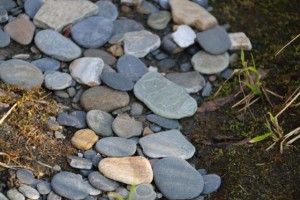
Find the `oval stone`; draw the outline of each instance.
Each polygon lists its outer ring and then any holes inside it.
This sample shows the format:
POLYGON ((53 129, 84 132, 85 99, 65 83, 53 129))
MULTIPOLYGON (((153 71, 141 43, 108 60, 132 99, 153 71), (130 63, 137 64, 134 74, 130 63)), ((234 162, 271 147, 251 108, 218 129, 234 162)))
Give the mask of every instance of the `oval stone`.
POLYGON ((62 90, 71 86, 72 82, 72 78, 68 73, 64 73, 56 71, 55 72, 46 74, 45 77, 45 85, 48 89, 55 90, 62 90))
POLYGON ((134 85, 133 81, 132 81, 126 77, 119 73, 109 72, 103 72, 101 76, 101 80, 108 86, 114 89, 122 91, 129 91, 133 89, 134 85))
POLYGON ((78 130, 73 136, 71 139, 71 143, 78 149, 83 150, 87 150, 93 147, 93 145, 97 142, 99 138, 98 137, 95 133, 95 132, 89 129, 81 129, 83 130, 78 130))
POLYGON ((114 119, 112 115, 106 112, 98 110, 91 110, 87 113, 86 118, 86 120, 89 127, 99 135, 104 137, 111 136, 112 136, 112 124, 114 119))
POLYGON ((142 132, 143 125, 142 122, 138 121, 137 121, 133 118, 132 118, 127 114, 121 114, 117 116, 113 122, 112 127, 115 133, 120 137, 129 138, 135 136, 140 136, 142 132))
POLYGON ((119 186, 119 184, 118 183, 103 176, 103 175, 96 171, 90 173, 88 177, 89 183, 94 187, 102 191, 112 191, 116 190, 119 186))
POLYGON ((96 144, 95 148, 97 151, 98 152, 107 156, 116 157, 122 157, 129 156, 133 155, 136 151, 136 143, 131 140, 123 138, 117 137, 107 137, 99 140, 96 144))

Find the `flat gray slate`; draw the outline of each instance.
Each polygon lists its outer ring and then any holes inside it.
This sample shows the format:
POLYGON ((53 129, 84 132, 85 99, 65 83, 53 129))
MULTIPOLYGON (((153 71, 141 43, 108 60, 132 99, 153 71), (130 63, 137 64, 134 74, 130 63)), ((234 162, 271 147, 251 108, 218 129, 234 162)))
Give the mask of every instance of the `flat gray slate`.
POLYGON ((167 118, 174 119, 178 119, 191 116, 196 112, 197 108, 197 104, 195 100, 187 94, 185 90, 181 87, 165 78, 157 72, 148 72, 135 84, 134 88, 134 92, 135 96, 145 104, 151 110, 156 114, 167 118))
POLYGON ((167 131, 166 131, 153 134, 150 134, 140 139, 139 142, 143 150, 144 154, 152 158, 171 157, 169 156, 178 157, 184 159, 188 159, 192 157, 194 155, 195 151, 195 147, 183 136, 181 132, 175 129, 167 131))
POLYGON ((101 75, 101 80, 108 86, 114 89, 122 91, 129 91, 133 89, 134 85, 133 81, 132 81, 123 75, 119 73, 109 72, 103 72, 101 75))
POLYGON ((179 120, 169 119, 153 114, 150 114, 146 116, 147 120, 160 126, 167 129, 176 129, 180 127, 180 125, 178 121, 179 120))

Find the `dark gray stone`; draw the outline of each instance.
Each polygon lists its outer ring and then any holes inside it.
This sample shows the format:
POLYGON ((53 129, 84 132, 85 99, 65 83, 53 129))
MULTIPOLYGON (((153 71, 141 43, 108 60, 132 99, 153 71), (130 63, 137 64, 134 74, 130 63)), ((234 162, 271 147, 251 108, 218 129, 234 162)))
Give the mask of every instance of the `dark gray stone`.
POLYGON ((103 72, 101 75, 101 80, 108 86, 114 89, 122 91, 128 91, 133 90, 134 85, 133 81, 132 81, 123 75, 119 73, 109 72, 103 72))
POLYGON ((180 53, 179 52, 183 50, 173 41, 172 36, 171 34, 167 35, 162 38, 162 48, 167 52, 170 54, 180 53))
POLYGON ((63 198, 57 194, 56 193, 52 191, 52 193, 51 191, 47 197, 47 200, 60 200, 63 198))
POLYGON ((58 121, 60 125, 69 126, 77 128, 85 128, 87 126, 86 121, 86 113, 83 111, 75 111, 69 114, 65 112, 63 112, 59 113, 57 120, 58 121))
MULTIPOLYGON (((98 195, 102 193, 102 191, 92 186, 88 180, 85 181, 86 185, 86 186, 89 192, 89 195, 97 196, 98 195)), ((88 197, 85 199, 86 200, 88 197)), ((90 197, 92 196, 88 196, 90 197)))
POLYGON ((97 110, 91 110, 87 113, 86 118, 86 120, 89 127, 99 135, 104 137, 111 136, 112 136, 112 124, 114 119, 111 114, 108 113, 103 111, 97 110))
POLYGON ((99 164, 99 163, 103 158, 102 159, 101 155, 96 154, 98 155, 93 156, 92 160, 93 166, 97 168, 99 164))
POLYGON ((221 71, 221 76, 226 79, 232 78, 231 77, 233 74, 233 70, 228 68, 229 69, 225 69, 222 73, 221 71))
POLYGON ((16 174, 19 181, 21 183, 30 185, 30 184, 34 183, 35 179, 33 173, 31 171, 24 169, 21 169, 17 170, 16 174))
POLYGON ((89 183, 94 187, 102 191, 112 191, 116 190, 119 186, 119 184, 115 181, 112 180, 105 177, 101 174, 99 172, 95 171, 95 172, 90 173, 88 177, 89 183))
POLYGON ((0 48, 3 48, 9 45, 11 40, 10 39, 9 35, 1 29, 0 30, 0 48))
POLYGON ((166 10, 170 9, 169 0, 158 0, 159 4, 163 9, 168 9, 166 10))
POLYGON ((203 175, 204 184, 204 188, 203 189, 202 194, 209 194, 216 191, 220 186, 221 184, 221 180, 220 176, 219 176, 215 174, 210 174, 206 175, 203 175))
POLYGON ((159 71, 169 71, 167 70, 171 69, 176 66, 176 63, 174 59, 168 58, 169 59, 160 60, 162 61, 158 62, 159 71))
POLYGON ((42 0, 26 0, 24 4, 25 13, 32 19, 38 11, 40 8, 44 3, 42 0))
POLYGON ((179 120, 169 119, 153 114, 150 114, 146 116, 147 120, 160 126, 167 129, 176 129, 180 127, 180 125, 178 121, 179 120))
POLYGON ((58 70, 60 67, 60 62, 57 60, 52 58, 44 57, 46 58, 42 58, 37 60, 32 61, 31 64, 32 64, 39 68, 42 72, 45 72, 49 70, 54 71, 58 70))
POLYGON ((154 132, 160 132, 162 129, 163 128, 155 124, 150 124, 149 128, 154 132))
POLYGON ((83 156, 86 158, 91 160, 93 157, 94 156, 98 153, 94 150, 90 149, 91 150, 87 150, 83 152, 83 156))
POLYGON ((119 14, 117 7, 111 2, 107 1, 98 1, 95 3, 98 7, 98 16, 103 17, 112 21, 115 21, 117 18, 119 14))

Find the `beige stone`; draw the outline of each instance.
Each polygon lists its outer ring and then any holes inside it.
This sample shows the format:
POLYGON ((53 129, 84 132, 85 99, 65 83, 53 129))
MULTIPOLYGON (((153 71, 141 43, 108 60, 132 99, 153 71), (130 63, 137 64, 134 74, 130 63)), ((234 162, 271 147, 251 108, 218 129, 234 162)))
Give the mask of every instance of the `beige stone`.
POLYGON ((99 167, 100 172, 104 174, 107 177, 113 180, 115 180, 123 183, 132 185, 134 184, 136 185, 144 183, 151 183, 153 179, 153 172, 150 163, 146 158, 140 156, 136 156, 134 157, 112 158, 106 158, 101 160, 98 167, 99 167))
POLYGON ((235 33, 229 33, 228 35, 230 39, 231 43, 230 51, 231 50, 242 50, 240 49, 246 50, 248 51, 252 49, 252 45, 250 40, 246 35, 245 33, 241 32, 237 32, 235 33))
POLYGON ((191 1, 187 0, 169 0, 170 6, 171 6, 172 14, 173 21, 178 24, 185 24, 194 27, 200 31, 206 30, 218 24, 217 19, 202 7, 195 3, 191 1))
POLYGON ((142 122, 138 121, 137 121, 133 118, 132 118, 127 114, 119 114, 113 122, 112 127, 115 133, 120 137, 129 138, 135 136, 140 136, 142 132, 143 125, 142 122))
POLYGON ((123 49, 121 45, 115 44, 117 45, 113 45, 111 46, 106 50, 109 52, 114 56, 119 57, 123 55, 124 55, 123 49))
POLYGON ((71 139, 71 141, 72 145, 78 149, 83 150, 87 150, 93 147, 93 146, 99 139, 95 132, 89 129, 83 129, 76 132, 71 139))

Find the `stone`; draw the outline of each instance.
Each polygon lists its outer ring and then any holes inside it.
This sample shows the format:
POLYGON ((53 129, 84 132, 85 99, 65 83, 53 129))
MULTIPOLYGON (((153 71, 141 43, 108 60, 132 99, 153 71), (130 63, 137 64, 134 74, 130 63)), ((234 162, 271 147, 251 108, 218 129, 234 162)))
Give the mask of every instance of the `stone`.
POLYGON ((120 57, 117 62, 117 69, 119 73, 123 75, 127 78, 135 82, 139 80, 142 76, 148 72, 147 67, 141 60, 134 56, 130 55, 125 55, 121 57, 120 57))
POLYGON ((9 200, 25 200, 25 196, 18 191, 18 190, 14 188, 7 191, 7 196, 9 200))
POLYGON ((37 33, 34 40, 36 45, 41 51, 47 55, 48 55, 61 61, 71 61, 77 58, 81 55, 81 50, 77 45, 67 38, 55 31, 51 30, 42 30, 37 33))
POLYGON ((152 185, 148 183, 149 184, 145 183, 147 184, 141 184, 136 186, 135 191, 134 189, 132 200, 155 200, 156 198, 156 192, 154 190, 152 185))
POLYGON ((98 153, 94 150, 92 149, 89 150, 85 151, 84 150, 83 155, 84 157, 91 160, 93 157, 94 156, 98 153))
POLYGON ((1 4, 0 9, 0 23, 3 23, 8 21, 8 15, 7 11, 4 7, 3 8, 1 4))
POLYGON ((99 49, 88 49, 84 51, 84 56, 87 57, 96 57, 101 58, 104 62, 105 64, 110 65, 114 65, 116 61, 116 58, 110 54, 103 50, 99 49))
POLYGON ((35 27, 33 23, 29 20, 21 18, 18 18, 16 19, 4 26, 4 30, 10 37, 12 39, 18 43, 22 45, 26 45, 30 44, 33 38, 35 27))
POLYGON ((171 34, 168 35, 164 36, 162 40, 162 48, 167 52, 170 54, 175 54, 180 52, 184 50, 178 46, 174 41, 171 34))
POLYGON ((129 156, 133 155, 136 151, 136 144, 131 140, 119 137, 106 137, 101 139, 97 142, 95 147, 96 151, 107 156, 114 157, 122 157, 129 156))
POLYGON ((5 32, 1 30, 3 29, 0 29, 0 48, 3 48, 9 45, 11 41, 9 35, 5 32))
POLYGON ((230 39, 231 43, 230 50, 240 50, 242 49, 248 51, 252 50, 252 45, 250 40, 246 35, 245 33, 241 32, 237 32, 235 33, 229 33, 228 35, 230 39))
POLYGON ((4 194, 0 192, 0 200, 9 200, 4 194))
POLYGON ((83 20, 77 23, 72 27, 71 31, 71 35, 74 41, 79 45, 85 48, 98 48, 102 46, 108 41, 111 36, 113 32, 113 24, 110 20, 103 17, 95 16, 94 16, 83 20))
POLYGON ((197 41, 204 50, 209 53, 212 54, 216 55, 225 53, 230 47, 231 46, 231 42, 227 32, 226 33, 225 29, 220 26, 214 26, 213 28, 206 30, 197 34, 197 41))
POLYGON ((52 191, 50 183, 45 181, 41 181, 43 182, 38 183, 36 187, 38 191, 41 195, 45 195, 50 193, 52 191))
POLYGON ((122 115, 118 115, 113 122, 112 127, 117 136, 125 138, 130 138, 136 136, 140 136, 142 132, 143 126, 142 122, 138 121, 137 121, 133 118, 132 118, 127 114, 120 114, 122 115))
POLYGON ((167 58, 167 59, 162 60, 158 62, 159 71, 160 71, 164 72, 169 70, 176 66, 176 62, 175 60, 171 58, 167 58))
POLYGON ((99 135, 104 137, 111 136, 112 136, 112 124, 114 119, 111 114, 108 113, 100 110, 91 110, 87 113, 86 118, 86 120, 89 127, 99 135))
POLYGON ((195 151, 195 147, 183 136, 181 132, 175 129, 172 129, 172 130, 160 132, 155 134, 151 134, 141 138, 139 142, 143 150, 144 154, 152 158, 171 157, 169 156, 178 157, 184 159, 188 159, 192 157, 194 155, 195 151))
POLYGON ((144 109, 143 105, 139 103, 135 102, 133 102, 131 106, 130 114, 133 116, 138 116, 142 114, 144 109))
POLYGON ((187 94, 183 88, 165 78, 157 72, 148 72, 135 84, 134 89, 134 93, 136 97, 140 100, 152 111, 156 114, 166 118, 174 119, 178 119, 186 117, 191 116, 195 113, 197 108, 197 104, 195 100, 187 94))
POLYGON ((207 97, 210 96, 210 95, 212 91, 212 86, 210 82, 207 82, 203 89, 201 94, 203 97, 207 97))
POLYGON ((194 31, 189 26, 185 25, 180 25, 174 33, 172 33, 172 37, 175 42, 179 47, 184 48, 185 48, 194 44, 196 37, 196 35, 194 31))
POLYGON ((24 6, 25 12, 31 19, 34 18, 34 17, 38 11, 44 3, 43 0, 27 0, 24 2, 24 6))
POLYGON ((160 47, 161 43, 159 36, 148 31, 144 30, 140 31, 138 31, 134 32, 126 33, 124 37, 124 50, 125 54, 136 56, 136 57, 141 58, 145 57, 148 53, 157 49, 160 47))
POLYGON ((94 167, 97 167, 100 161, 103 159, 101 155, 99 154, 96 155, 92 157, 92 162, 94 167))
POLYGON ((2 7, 7 10, 11 10, 13 8, 17 6, 15 2, 12 0, 0 0, 0 3, 1 7, 2 7))
POLYGON ((52 191, 52 193, 51 191, 47 197, 47 200, 62 200, 62 197, 57 194, 56 193, 52 191))
POLYGON ((198 30, 201 31, 206 30, 218 24, 217 19, 202 7, 195 3, 191 1, 183 0, 169 0, 169 3, 171 7, 173 21, 178 24, 185 24, 194 27, 198 30))
POLYGON ((108 86, 116 90, 123 91, 129 91, 133 90, 134 84, 134 82, 123 75, 119 73, 111 72, 103 72, 101 76, 101 80, 108 86))
POLYGON ((59 69, 60 67, 60 62, 57 60, 52 58, 46 57, 44 58, 38 59, 31 62, 31 64, 32 64, 37 67, 43 72, 45 72, 49 70, 50 71, 55 71, 59 69))
POLYGON ((67 73, 63 73, 58 71, 54 71, 56 72, 50 73, 45 75, 45 84, 46 88, 50 89, 51 90, 62 90, 67 88, 71 86, 72 82, 72 77, 67 73))
POLYGON ((153 170, 155 183, 161 193, 168 199, 180 199, 185 200, 194 198, 200 195, 203 190, 204 182, 202 176, 186 161, 180 158, 174 157, 168 157, 160 160, 155 164, 153 170))
POLYGON ((145 0, 143 0, 139 5, 137 8, 137 12, 141 13, 139 14, 143 14, 147 15, 159 12, 159 9, 150 2, 145 0))
POLYGON ((170 9, 169 0, 158 0, 159 5, 164 9, 169 10, 170 9))
POLYGON ((202 176, 204 181, 204 187, 202 193, 203 194, 209 194, 216 191, 220 186, 221 184, 221 177, 215 174, 207 174, 202 176))
POLYGON ((26 184, 30 185, 30 184, 34 183, 35 179, 33 173, 30 171, 26 169, 20 169, 18 170, 17 170, 16 174, 18 179, 21 184, 26 184))
POLYGON ((135 184, 136 185, 144 183, 151 183, 153 179, 153 172, 150 163, 146 158, 139 156, 133 156, 135 157, 113 158, 106 158, 100 161, 99 165, 99 169, 102 174, 107 177, 113 180, 114 180, 127 184, 131 185, 135 184))
POLYGON ((160 132, 162 128, 162 127, 159 126, 155 124, 150 124, 149 128, 154 132, 157 133, 155 132, 160 132))
POLYGON ((192 64, 195 70, 201 73, 206 74, 214 74, 222 72, 225 69, 229 66, 229 54, 226 52, 222 54, 218 55, 215 55, 209 54, 204 51, 199 51, 199 52, 195 54, 192 58, 192 64))
POLYGON ((117 91, 104 86, 96 86, 94 87, 89 89, 84 92, 81 97, 80 101, 82 106, 86 111, 93 110, 101 110, 106 112, 110 112, 117 109, 127 106, 129 103, 129 95, 125 92, 117 91))
POLYGON ((119 57, 123 55, 124 55, 123 49, 121 45, 119 44, 114 44, 116 45, 112 45, 106 50, 109 52, 114 56, 119 57))
POLYGON ((59 32, 65 27, 70 24, 73 24, 83 19, 98 13, 98 6, 93 3, 89 1, 77 0, 71 0, 73 1, 65 0, 56 1, 54 0, 50 0, 43 5, 38 11, 34 17, 33 21, 35 25, 42 28, 47 29, 49 28, 59 32))
POLYGON ((225 69, 225 70, 221 72, 221 77, 225 79, 230 79, 234 74, 234 70, 233 70, 229 68, 225 69))
POLYGON ((93 87, 101 84, 100 76, 104 67, 104 63, 102 59, 98 58, 84 57, 83 58, 79 58, 75 60, 70 64, 69 68, 71 76, 79 83, 87 85, 93 87))
POLYGON ((167 129, 175 129, 180 128, 180 125, 178 121, 179 120, 169 119, 153 114, 150 114, 146 116, 147 120, 160 126, 167 129))
POLYGON ((85 128, 87 125, 85 120, 86 118, 86 113, 83 111, 75 111, 69 114, 66 112, 60 112, 58 115, 57 121, 58 121, 60 125, 69 126, 77 128, 85 128))
MULTIPOLYGON (((101 194, 102 192, 102 191, 92 186, 89 181, 85 181, 87 189, 89 193, 89 195, 96 196, 101 194)), ((93 172, 89 173, 90 174, 93 172)))
POLYGON ((34 199, 39 199, 40 195, 38 191, 32 187, 24 184, 21 184, 21 185, 18 189, 24 196, 30 199, 36 200, 34 199))
POLYGON ((67 156, 67 160, 70 166, 77 169, 84 169, 88 170, 92 169, 92 167, 93 165, 91 160, 84 158, 83 158, 76 156, 67 156))
POLYGON ((99 138, 94 131, 93 131, 89 129, 81 129, 76 132, 71 139, 71 141, 72 145, 78 149, 83 150, 87 150, 92 148, 95 143, 99 140, 99 138))
POLYGON ((170 73, 166 75, 166 78, 184 88, 187 93, 196 93, 198 92, 205 86, 206 82, 204 78, 199 72, 193 71, 192 72, 178 73, 170 73))
POLYGON ((208 8, 209 4, 208 6, 208 0, 193 0, 193 2, 194 2, 201 6, 205 8, 208 8))
POLYGON ((171 19, 171 15, 170 12, 166 11, 159 11, 161 12, 154 13, 149 16, 147 20, 147 25, 153 29, 158 30, 162 30, 166 28, 171 19))
POLYGON ((42 72, 36 67, 28 62, 16 59, 12 59, 5 62, 0 65, 0 77, 2 81, 8 84, 12 84, 17 85, 23 89, 27 89, 36 88, 41 86, 44 80, 44 78, 42 72))
POLYGON ((115 21, 117 18, 119 14, 117 7, 111 2, 107 1, 98 1, 95 3, 98 7, 98 12, 97 16, 103 17, 110 20, 111 21, 115 21))
POLYGON ((96 171, 90 173, 88 177, 89 183, 94 187, 102 191, 112 191, 116 190, 119 186, 119 184, 118 183, 103 176, 103 175, 96 171))

